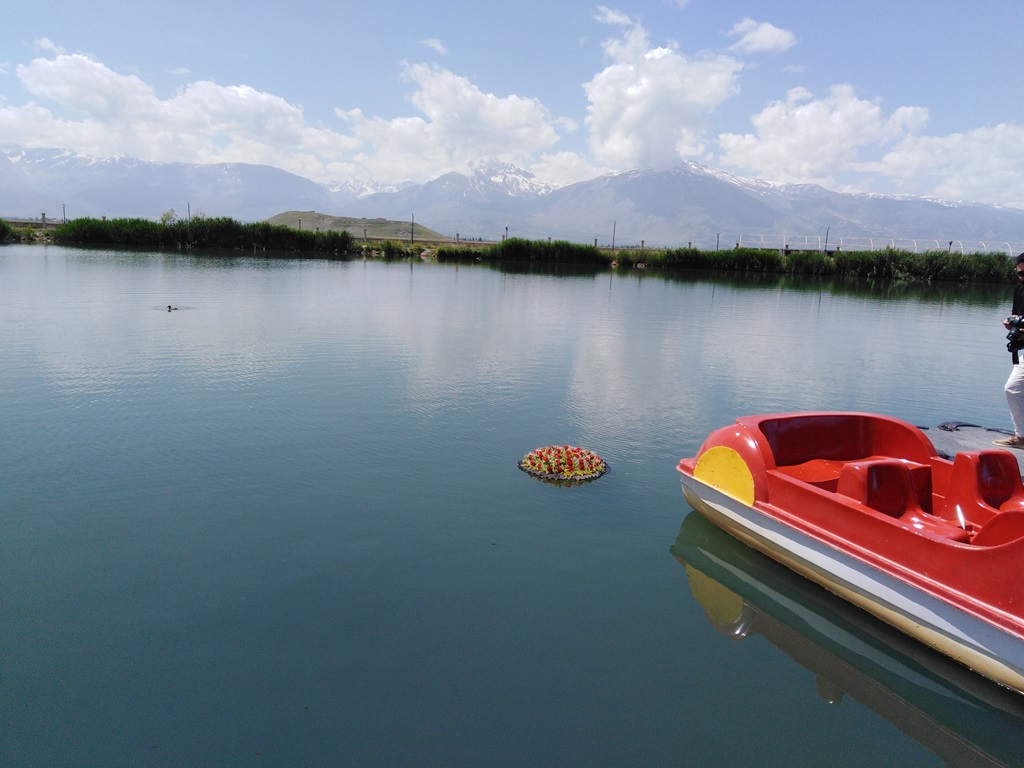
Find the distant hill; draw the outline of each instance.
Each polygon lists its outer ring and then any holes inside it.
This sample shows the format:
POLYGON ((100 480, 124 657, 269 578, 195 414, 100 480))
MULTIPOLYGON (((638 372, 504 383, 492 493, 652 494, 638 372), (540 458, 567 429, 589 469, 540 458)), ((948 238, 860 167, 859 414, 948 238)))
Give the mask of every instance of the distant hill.
POLYGON ((815 185, 791 185, 742 178, 689 162, 670 169, 632 169, 557 188, 514 166, 504 165, 467 174, 449 173, 423 184, 383 184, 370 180, 346 180, 322 184, 263 165, 154 163, 128 158, 89 158, 58 150, 0 150, 0 216, 38 218, 43 211, 49 218, 90 216, 158 218, 172 208, 177 215, 227 216, 243 221, 272 220, 303 227, 344 228, 359 238, 365 226, 367 237, 405 240, 413 222, 424 238, 500 240, 504 235, 618 246, 677 247, 690 243, 701 248, 732 247, 737 243, 773 247, 885 248, 1024 251, 1024 210, 960 201, 942 201, 923 197, 837 193, 815 185))
POLYGON ((440 241, 449 238, 412 220, 401 221, 378 218, 360 218, 337 216, 311 211, 287 211, 266 219, 269 223, 300 229, 326 231, 347 231, 357 239, 409 241, 410 239, 440 241))
POLYGON ((702 248, 732 247, 738 242, 746 245, 824 247, 826 238, 830 248, 883 248, 889 245, 906 249, 1024 250, 1024 210, 963 202, 949 202, 918 197, 836 193, 815 185, 788 185, 737 177, 693 163, 683 163, 669 170, 641 169, 612 173, 557 189, 534 184, 529 173, 514 181, 508 167, 496 171, 488 184, 477 175, 448 174, 436 180, 397 191, 368 194, 346 204, 346 211, 392 217, 411 208, 441 231, 461 231, 463 239, 479 234, 497 240, 507 231, 509 235, 534 239, 554 238, 626 247, 644 242, 648 247, 678 247, 689 243, 702 248))

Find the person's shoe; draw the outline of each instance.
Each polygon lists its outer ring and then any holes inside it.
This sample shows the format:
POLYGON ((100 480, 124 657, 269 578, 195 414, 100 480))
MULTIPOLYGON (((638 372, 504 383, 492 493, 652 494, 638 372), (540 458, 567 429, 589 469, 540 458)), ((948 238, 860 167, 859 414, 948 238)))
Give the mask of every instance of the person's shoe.
POLYGON ((1005 447, 1024 449, 1024 437, 1016 435, 1010 435, 1010 436, 999 438, 993 441, 994 445, 1005 447))

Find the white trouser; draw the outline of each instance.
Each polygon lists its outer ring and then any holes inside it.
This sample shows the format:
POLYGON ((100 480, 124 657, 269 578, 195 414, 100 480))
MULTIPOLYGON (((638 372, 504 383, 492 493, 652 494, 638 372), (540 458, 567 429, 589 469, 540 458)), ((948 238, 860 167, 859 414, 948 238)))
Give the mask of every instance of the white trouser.
POLYGON ((1008 406, 1016 435, 1024 437, 1024 362, 1013 366, 1009 377, 1004 388, 1008 406))

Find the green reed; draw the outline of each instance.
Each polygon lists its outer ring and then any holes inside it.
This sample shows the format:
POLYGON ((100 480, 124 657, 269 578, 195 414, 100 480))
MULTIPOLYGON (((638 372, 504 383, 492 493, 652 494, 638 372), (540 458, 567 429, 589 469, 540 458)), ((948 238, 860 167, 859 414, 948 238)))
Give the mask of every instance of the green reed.
POLYGON ((303 231, 264 222, 243 223, 227 217, 198 217, 185 220, 176 219, 158 222, 144 219, 105 219, 83 218, 75 219, 54 228, 53 241, 62 244, 231 249, 254 251, 285 251, 308 252, 320 254, 354 255, 358 250, 351 235, 346 231, 303 231))

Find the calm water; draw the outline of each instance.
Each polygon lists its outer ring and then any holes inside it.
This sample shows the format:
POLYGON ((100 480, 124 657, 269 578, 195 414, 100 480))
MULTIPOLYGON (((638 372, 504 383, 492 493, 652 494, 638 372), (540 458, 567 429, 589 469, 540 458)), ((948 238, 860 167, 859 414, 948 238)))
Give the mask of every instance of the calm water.
MULTIPOLYGON (((768 631, 728 638, 689 557, 696 551, 674 467, 713 428, 745 413, 820 408, 879 410, 927 426, 954 419, 1007 427, 1002 385, 1010 365, 999 320, 1008 312, 1010 288, 908 292, 816 284, 596 275, 556 276, 424 263, 320 262, 4 246, 0 262, 0 764, 23 766, 308 766, 941 765, 953 743, 1019 765, 1023 717, 991 686, 966 683, 985 728, 965 734, 890 680, 870 683, 943 725, 936 734, 849 688, 838 704, 835 685, 768 631), (597 482, 569 490, 540 483, 517 470, 517 459, 536 446, 565 442, 587 446, 607 459, 613 470, 597 482)), ((951 674, 940 665, 922 687, 935 692, 951 674)))

